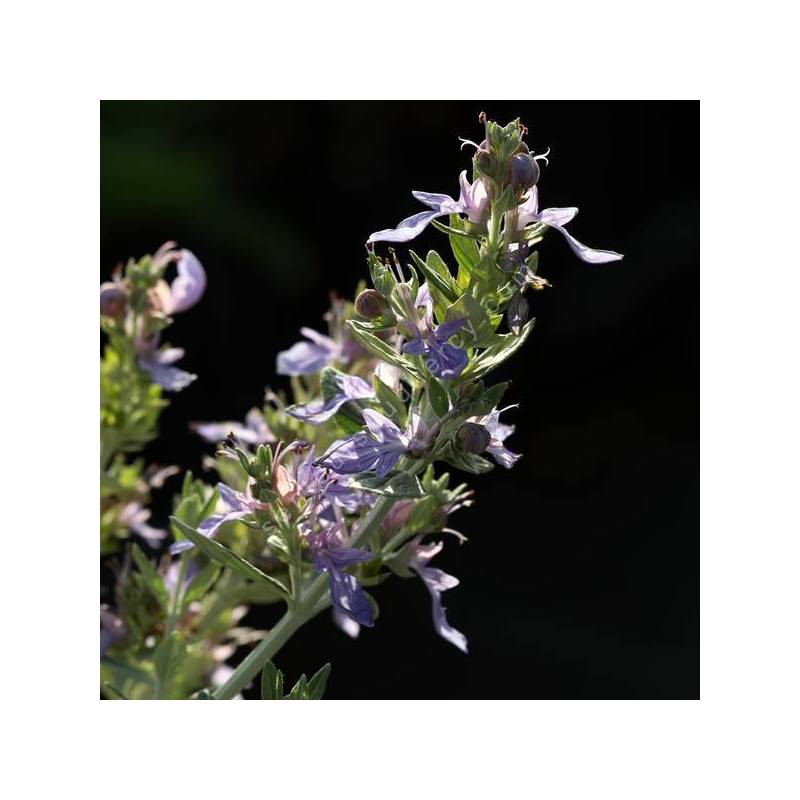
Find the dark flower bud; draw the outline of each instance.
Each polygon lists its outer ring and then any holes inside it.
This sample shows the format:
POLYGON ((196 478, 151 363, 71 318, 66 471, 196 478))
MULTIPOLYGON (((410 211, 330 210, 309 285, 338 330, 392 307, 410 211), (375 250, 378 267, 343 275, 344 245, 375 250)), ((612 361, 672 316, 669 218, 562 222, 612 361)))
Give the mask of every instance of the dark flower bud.
POLYGON ((100 309, 101 315, 118 320, 124 316, 126 310, 128 299, 128 295, 124 288, 116 283, 103 283, 100 287, 100 309))
POLYGON ((457 440, 459 445, 465 452, 477 455, 485 451, 491 441, 491 436, 488 430, 482 425, 470 422, 465 422, 459 428, 457 434, 457 440))
POLYGON ((370 319, 381 317, 388 308, 387 300, 375 289, 364 289, 357 297, 355 301, 355 310, 361 316, 370 319))
POLYGON ((518 292, 512 298, 509 304, 507 312, 507 320, 509 328, 515 336, 519 336, 522 328, 528 320, 529 307, 526 299, 518 292))
POLYGON ((540 171, 539 167, 535 160, 525 153, 520 153, 512 157, 510 164, 510 176, 512 186, 517 189, 527 189, 535 185, 539 179, 540 171))

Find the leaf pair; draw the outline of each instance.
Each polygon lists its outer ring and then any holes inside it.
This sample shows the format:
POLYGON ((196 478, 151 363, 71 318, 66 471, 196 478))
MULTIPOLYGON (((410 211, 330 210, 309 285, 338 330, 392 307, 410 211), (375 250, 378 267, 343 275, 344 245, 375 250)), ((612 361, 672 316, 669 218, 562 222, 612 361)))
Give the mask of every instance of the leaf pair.
POLYGON ((304 673, 288 694, 284 696, 284 677, 282 673, 271 661, 267 661, 262 670, 261 687, 261 700, 322 700, 331 668, 330 663, 326 664, 311 677, 310 681, 304 673))

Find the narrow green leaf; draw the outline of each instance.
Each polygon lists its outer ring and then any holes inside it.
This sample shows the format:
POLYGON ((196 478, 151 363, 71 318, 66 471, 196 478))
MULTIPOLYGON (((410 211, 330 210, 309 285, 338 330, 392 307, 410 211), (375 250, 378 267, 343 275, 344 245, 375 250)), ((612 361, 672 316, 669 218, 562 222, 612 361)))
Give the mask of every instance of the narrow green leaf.
POLYGON ((152 592, 162 609, 166 610, 169 602, 169 595, 163 581, 152 564, 147 558, 139 546, 134 543, 131 550, 133 559, 136 564, 148 587, 152 592))
POLYGON ((410 255, 415 264, 425 276, 430 288, 434 288, 443 295, 449 303, 455 302, 460 294, 458 287, 441 258, 432 250, 428 255, 428 262, 423 261, 414 251, 410 251, 410 255))
POLYGON ((439 418, 444 417, 450 409, 450 404, 449 397, 446 391, 436 378, 432 377, 427 381, 427 388, 428 396, 431 406, 439 418))
POLYGON ((532 319, 523 327, 519 336, 511 334, 501 335, 496 335, 495 343, 480 353, 470 366, 462 373, 462 379, 469 379, 473 380, 482 377, 501 364, 517 351, 524 343, 529 335, 536 320, 532 319))
POLYGON ((112 699, 127 700, 129 699, 123 692, 108 682, 104 682, 103 687, 107 695, 110 695, 112 699))
POLYGON ((283 699, 283 677, 281 671, 277 669, 273 662, 267 661, 262 670, 261 683, 261 700, 278 700, 283 699))
POLYGON ((165 685, 186 654, 186 644, 181 634, 177 631, 173 631, 170 635, 164 638, 157 647, 154 654, 154 663, 156 674, 161 685, 165 685))
POLYGON ((421 378, 419 371, 412 362, 397 352, 390 346, 373 334, 366 330, 358 320, 348 320, 347 323, 354 338, 369 352, 377 358, 402 369, 417 378, 421 378))
POLYGON ((324 694, 331 669, 331 664, 327 663, 314 674, 308 682, 307 693, 308 700, 321 700, 324 694))
POLYGON ((389 387, 376 375, 373 378, 373 385, 377 398, 386 414, 391 419, 401 428, 405 428, 407 419, 407 411, 400 394, 394 391, 389 387))
POLYGON ((192 579, 183 597, 183 607, 187 606, 194 601, 198 601, 203 598, 213 585, 219 576, 222 568, 218 562, 211 561, 198 571, 192 579))
POLYGON ((235 572, 251 580, 269 583, 281 591, 287 597, 291 596, 289 590, 279 581, 273 577, 263 572, 248 561, 242 558, 212 539, 205 536, 176 518, 171 516, 171 521, 183 535, 209 557, 235 572))
POLYGON ((468 237, 463 229, 465 224, 457 214, 451 214, 450 219, 451 232, 449 236, 450 245, 459 268, 456 280, 458 285, 462 289, 467 289, 472 274, 480 262, 480 253, 478 245, 473 239, 468 237))
POLYGON ((308 699, 306 695, 308 682, 307 676, 303 673, 295 686, 290 690, 289 699, 296 700, 303 700, 308 699))
POLYGON ((446 313, 446 320, 465 319, 465 325, 459 330, 453 339, 462 339, 467 346, 478 347, 489 345, 495 335, 488 313, 479 302, 469 294, 463 294, 458 301, 449 306, 446 313))
POLYGON ((422 497, 424 493, 416 476, 406 472, 400 472, 390 476, 382 478, 368 474, 353 478, 349 481, 348 486, 389 497, 400 498, 415 498, 422 497))

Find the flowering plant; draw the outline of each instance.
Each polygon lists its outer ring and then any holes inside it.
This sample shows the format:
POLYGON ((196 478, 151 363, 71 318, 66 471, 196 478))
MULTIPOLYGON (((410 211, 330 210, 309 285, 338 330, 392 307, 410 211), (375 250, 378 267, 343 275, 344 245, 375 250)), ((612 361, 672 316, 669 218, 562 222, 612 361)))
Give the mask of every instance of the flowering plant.
POLYGON ((513 466, 520 456, 505 446, 515 427, 500 420, 506 383, 489 384, 489 374, 522 347, 533 327, 526 294, 550 286, 538 273, 537 245, 549 229, 557 231, 581 260, 595 264, 622 258, 617 252, 587 248, 565 230, 577 208, 539 208, 538 183, 547 154, 535 154, 524 141, 525 129, 517 119, 504 127, 481 116, 485 138, 474 147, 471 182, 462 171, 458 200, 444 194, 412 192, 428 208, 368 237, 367 258, 371 286, 361 285, 353 302, 335 299, 327 316, 328 333, 301 327, 303 339, 277 355, 277 373, 290 379, 288 393, 267 391, 264 405, 249 412, 244 422, 199 422, 192 429, 217 449, 208 462, 220 478, 213 487, 186 473, 170 519, 171 542, 155 564, 133 538, 161 551, 168 533, 148 525, 150 490, 159 489, 176 468, 149 468, 129 458, 155 436, 164 393, 184 390, 196 377, 175 366, 184 352, 161 342, 174 314, 185 312, 199 301, 207 284, 204 269, 193 253, 166 243, 154 256, 131 261, 101 288, 101 326, 107 337, 101 368, 101 555, 122 554, 112 603, 101 607, 101 681, 106 697, 232 699, 260 674, 262 699, 321 699, 331 666, 326 665, 285 692, 282 674, 271 661, 299 627, 328 608, 340 629, 354 637, 377 622, 376 587, 391 576, 420 580, 430 596, 433 626, 443 639, 467 653, 467 637, 448 622, 442 595, 459 581, 431 564, 449 536, 462 543, 465 538, 450 526, 450 515, 471 503, 472 491, 440 470, 441 464, 470 475, 513 466), (408 243, 430 224, 447 236, 455 268, 434 250, 423 257, 410 250, 406 265, 390 244, 408 243), (284 616, 266 633, 238 625, 250 604, 284 604, 284 616), (238 648, 256 644, 235 668, 227 664, 238 648), (166 282, 173 265, 178 275, 166 282))

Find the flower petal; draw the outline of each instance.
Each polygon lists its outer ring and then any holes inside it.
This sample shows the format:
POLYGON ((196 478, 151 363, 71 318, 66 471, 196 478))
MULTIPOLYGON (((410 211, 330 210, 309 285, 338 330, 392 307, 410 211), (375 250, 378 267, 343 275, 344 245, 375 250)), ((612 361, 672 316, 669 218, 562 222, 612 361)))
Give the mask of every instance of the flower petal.
POLYGON ((400 430, 396 424, 382 414, 372 409, 364 409, 363 414, 365 422, 369 431, 376 440, 381 443, 395 442, 400 441, 402 435, 400 430))
POLYGON ((459 376, 467 365, 469 360, 465 351, 447 343, 442 344, 430 342, 428 354, 425 360, 426 366, 433 376, 444 379, 453 379, 459 376))
POLYGON ((439 211, 435 210, 431 211, 420 212, 405 219, 400 222, 395 229, 385 229, 371 234, 367 241, 368 244, 380 241, 393 242, 403 242, 408 241, 418 236, 431 221, 436 218, 451 213, 448 211, 439 211))
POLYGON ((334 606, 332 612, 333 621, 345 634, 354 639, 358 638, 361 626, 354 620, 334 606))
POLYGON ((451 626, 446 617, 446 610, 442 604, 441 593, 458 585, 458 579, 436 568, 422 566, 422 561, 412 562, 409 566, 416 571, 427 587, 431 597, 432 605, 432 613, 434 628, 440 636, 454 645, 464 653, 468 653, 466 636, 451 626))
POLYGON ((333 565, 340 568, 352 564, 359 563, 371 560, 376 556, 372 553, 362 549, 342 546, 329 548, 325 552, 333 565))
POLYGON ((537 217, 537 221, 552 226, 562 226, 567 224, 578 214, 578 207, 572 207, 558 208, 554 207, 541 210, 537 217))
POLYGON ((416 337, 406 342, 401 348, 403 353, 414 355, 424 355, 428 347, 421 337, 416 337))
POLYGON ((177 263, 178 275, 170 286, 170 299, 167 313, 172 314, 182 312, 187 310, 197 303, 204 293, 206 286, 206 274, 201 264, 191 251, 184 249, 180 251, 180 257, 177 263))
POLYGON ((179 391, 185 388, 193 382, 197 376, 176 367, 165 365, 157 362, 151 361, 140 360, 139 364, 141 368, 149 373, 153 382, 158 384, 168 391, 179 391))
POLYGON ((623 259, 623 255, 614 251, 601 250, 589 248, 581 243, 570 234, 562 227, 558 225, 549 226, 563 235, 571 249, 579 258, 585 262, 594 264, 605 263, 623 259))
POLYGON ((522 455, 512 452, 502 444, 492 444, 484 451, 492 456, 496 463, 508 469, 514 466, 522 455))
POLYGON ((298 342, 289 349, 278 354, 276 364, 276 372, 281 375, 304 375, 313 374, 323 369, 333 358, 329 350, 320 346, 306 342, 298 342))
POLYGON ((327 467, 340 474, 356 474, 371 469, 380 455, 377 443, 368 433, 362 432, 333 443, 329 449, 317 462, 321 466, 327 467))
POLYGON ((292 417, 314 425, 320 425, 333 417, 338 411, 344 403, 348 402, 348 398, 342 393, 338 393, 328 400, 316 400, 303 405, 298 405, 292 406, 286 409, 286 413, 292 417))
POLYGON ((329 588, 333 605, 357 623, 367 627, 373 627, 372 608, 355 576, 338 569, 331 559, 323 553, 315 563, 315 568, 319 571, 327 571, 329 576, 329 588))
POLYGON ((457 319, 444 322, 437 327, 435 331, 436 337, 442 340, 446 340, 452 336, 466 324, 466 319, 457 319))

